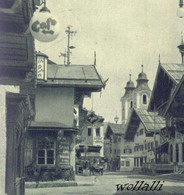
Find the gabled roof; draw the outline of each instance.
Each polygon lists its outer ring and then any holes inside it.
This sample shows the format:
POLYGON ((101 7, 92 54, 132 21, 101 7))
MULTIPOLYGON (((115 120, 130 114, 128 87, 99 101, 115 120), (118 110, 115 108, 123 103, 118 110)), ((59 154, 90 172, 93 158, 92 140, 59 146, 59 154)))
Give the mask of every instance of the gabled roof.
POLYGON ((119 124, 112 123, 108 123, 107 129, 110 128, 114 134, 123 134, 124 132, 124 130, 123 125, 119 124))
POLYGON ((160 64, 160 68, 162 68, 166 73, 176 84, 179 83, 184 73, 184 66, 183 64, 167 63, 162 63, 160 64))
POLYGON ((67 65, 69 66, 64 65, 52 64, 48 64, 48 73, 47 77, 48 77, 47 81, 42 81, 38 80, 38 85, 46 86, 49 85, 56 86, 60 85, 64 86, 81 87, 87 87, 100 88, 100 89, 105 86, 105 83, 102 78, 98 73, 96 67, 93 65, 67 65))
POLYGON ((153 111, 154 109, 154 105, 158 105, 155 107, 157 110, 157 107, 161 108, 162 107, 164 108, 172 92, 172 90, 180 81, 184 73, 184 66, 183 64, 171 63, 159 63, 152 92, 149 105, 148 108, 149 111, 153 111))
POLYGON ((148 110, 138 108, 134 108, 131 113, 128 121, 127 124, 125 132, 125 139, 133 139, 134 136, 139 126, 140 122, 142 123, 145 128, 147 133, 152 133, 157 132, 164 127, 165 127, 166 124, 164 118, 157 115, 159 114, 155 113, 146 111, 148 110))
POLYGON ((181 87, 184 82, 184 73, 182 77, 182 78, 179 83, 176 87, 171 97, 170 98, 164 113, 164 117, 166 115, 169 110, 171 106, 179 91, 181 87))

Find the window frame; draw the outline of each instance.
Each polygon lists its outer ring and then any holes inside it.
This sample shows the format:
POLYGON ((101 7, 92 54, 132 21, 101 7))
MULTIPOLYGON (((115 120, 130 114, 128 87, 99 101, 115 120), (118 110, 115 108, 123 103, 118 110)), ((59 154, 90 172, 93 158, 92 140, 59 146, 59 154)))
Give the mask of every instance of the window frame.
POLYGON ((130 167, 130 161, 126 161, 126 167, 130 167))
POLYGON ((100 133, 100 128, 98 128, 100 127, 96 128, 96 137, 100 137, 101 136, 100 133), (99 130, 98 134, 97 131, 97 130, 99 130))
POLYGON ((145 94, 143 94, 142 99, 142 103, 145 105, 147 105, 148 101, 147 100, 147 95, 145 94))
POLYGON ((91 136, 92 135, 92 128, 91 127, 88 127, 88 136, 91 136), (90 135, 89 135, 89 132, 90 132, 90 135), (89 131, 89 130, 91 130, 89 131))
MULTIPOLYGON (((38 148, 37 146, 37 159, 36 161, 38 166, 53 166, 55 165, 56 153, 56 149, 55 151, 56 144, 54 140, 49 140, 49 142, 53 142, 53 148, 39 148, 39 147, 37 144, 38 148), (44 151, 44 155, 43 160, 44 158, 44 164, 40 164, 39 161, 39 157, 38 155, 39 151, 42 151, 40 150, 44 151), (48 164, 48 159, 49 159, 48 155, 48 151, 53 151, 53 162, 52 164, 48 164)), ((45 140, 41 140, 42 142, 45 142, 45 140)), ((39 141, 41 141, 39 140, 37 143, 38 144, 39 141)))

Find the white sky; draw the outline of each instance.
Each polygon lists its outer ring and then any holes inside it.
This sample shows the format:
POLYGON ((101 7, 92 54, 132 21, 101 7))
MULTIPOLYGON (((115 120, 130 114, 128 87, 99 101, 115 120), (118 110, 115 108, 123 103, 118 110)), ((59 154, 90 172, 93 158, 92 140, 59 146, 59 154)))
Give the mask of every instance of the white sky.
MULTIPOLYGON (((144 63, 144 72, 147 73, 150 88, 152 89, 158 64, 158 55, 161 54, 161 62, 175 63, 180 63, 181 59, 180 54, 177 48, 181 41, 181 32, 184 31, 184 19, 179 19, 176 14, 178 6, 178 0, 47 0, 47 5, 53 15, 57 16, 59 20, 61 29, 61 33, 55 41, 47 43, 36 42, 36 49, 46 53, 55 63, 63 64, 63 58, 58 57, 60 52, 64 52, 67 45, 67 40, 65 30, 68 25, 73 25, 73 30, 77 30, 77 34, 72 40, 72 45, 76 47, 71 56, 71 64, 93 64, 94 60, 94 51, 97 51, 97 69, 104 79, 110 78, 100 97, 100 93, 93 94, 94 110, 96 113, 105 117, 106 121, 114 122, 114 117, 117 113, 121 119, 121 106, 120 99, 124 92, 124 88, 129 78, 129 73, 131 73, 135 86, 137 77, 141 70, 141 64, 144 63)), ((91 110, 92 101, 89 98, 85 100, 84 106, 91 110)))

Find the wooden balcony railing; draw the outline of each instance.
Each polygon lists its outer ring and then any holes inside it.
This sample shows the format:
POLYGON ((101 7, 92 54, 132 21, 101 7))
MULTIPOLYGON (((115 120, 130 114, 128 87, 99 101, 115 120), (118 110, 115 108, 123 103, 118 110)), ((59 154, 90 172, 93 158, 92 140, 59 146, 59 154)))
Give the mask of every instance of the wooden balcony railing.
POLYGON ((13 67, 29 69, 29 68, 33 68, 34 62, 34 50, 33 39, 31 35, 26 35, 11 33, 0 33, 0 67, 13 67))

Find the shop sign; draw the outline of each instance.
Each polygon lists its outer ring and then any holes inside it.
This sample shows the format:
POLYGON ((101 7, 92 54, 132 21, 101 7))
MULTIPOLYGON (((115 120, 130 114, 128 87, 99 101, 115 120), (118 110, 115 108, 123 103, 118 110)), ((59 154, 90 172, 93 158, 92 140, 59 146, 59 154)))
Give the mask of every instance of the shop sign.
POLYGON ((44 11, 43 12, 39 12, 34 14, 30 22, 29 27, 30 31, 34 38, 38 40, 38 41, 45 42, 50 42, 54 40, 58 37, 59 33, 59 25, 58 21, 51 13, 44 11))
POLYGON ((44 56, 40 56, 38 54, 36 59, 37 63, 37 79, 42 80, 47 80, 47 60, 44 56))

